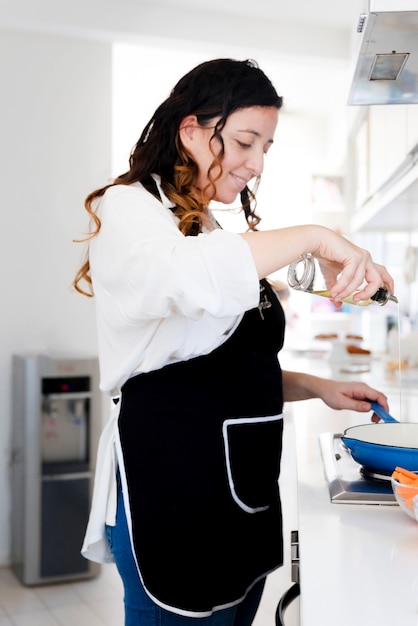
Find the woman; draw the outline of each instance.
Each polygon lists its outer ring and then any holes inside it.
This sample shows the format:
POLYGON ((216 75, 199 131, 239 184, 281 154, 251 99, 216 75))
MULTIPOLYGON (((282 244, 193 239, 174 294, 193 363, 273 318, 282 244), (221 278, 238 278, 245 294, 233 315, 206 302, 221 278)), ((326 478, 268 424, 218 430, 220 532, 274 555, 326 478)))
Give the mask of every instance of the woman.
POLYGON ((86 207, 93 221, 88 258, 75 279, 76 289, 85 293, 80 281, 88 280, 96 301, 102 389, 115 397, 115 409, 100 441, 92 511, 83 549, 85 557, 100 561, 115 560, 125 585, 126 626, 156 624, 164 626, 197 623, 204 625, 241 626, 252 624, 266 575, 282 564, 281 513, 278 487, 284 402, 319 397, 332 408, 371 411, 370 399, 387 407, 386 396, 364 384, 335 382, 293 372, 282 372, 276 356, 283 344, 285 315, 265 277, 308 251, 328 264, 337 278, 331 294, 337 302, 355 290, 365 279, 366 285, 357 297, 365 300, 385 282, 393 292, 393 281, 385 268, 374 263, 368 253, 325 227, 310 225, 261 232, 256 230, 255 198, 247 183, 260 177, 266 152, 272 147, 281 101, 270 81, 254 62, 219 59, 199 65, 180 80, 146 126, 130 158, 130 169, 113 183, 88 195, 86 207), (238 236, 219 229, 209 210, 211 200, 231 204, 239 194, 250 231, 238 236))

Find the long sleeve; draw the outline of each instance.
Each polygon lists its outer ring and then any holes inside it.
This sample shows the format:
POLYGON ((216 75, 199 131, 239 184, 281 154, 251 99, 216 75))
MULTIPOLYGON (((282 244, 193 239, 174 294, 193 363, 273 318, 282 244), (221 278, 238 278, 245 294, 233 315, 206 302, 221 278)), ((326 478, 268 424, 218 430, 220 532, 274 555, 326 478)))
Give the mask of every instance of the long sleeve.
POLYGON ((98 322, 99 356, 101 367, 101 388, 114 393, 132 373, 154 370, 170 363, 208 353, 222 343, 246 310, 258 305, 259 289, 258 278, 248 244, 238 235, 219 230, 193 237, 184 237, 177 228, 177 222, 170 209, 170 203, 163 193, 161 203, 138 184, 127 186, 118 185, 107 190, 98 207, 98 214, 102 223, 101 231, 90 243, 90 259, 98 322))

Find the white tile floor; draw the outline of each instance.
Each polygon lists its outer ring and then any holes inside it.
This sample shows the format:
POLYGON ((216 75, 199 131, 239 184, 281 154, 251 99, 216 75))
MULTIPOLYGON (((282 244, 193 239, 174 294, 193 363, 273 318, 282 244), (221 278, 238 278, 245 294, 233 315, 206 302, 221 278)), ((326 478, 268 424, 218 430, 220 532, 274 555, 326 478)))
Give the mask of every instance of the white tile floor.
MULTIPOLYGON (((123 592, 121 582, 114 565, 104 565, 98 578, 91 580, 45 586, 23 587, 9 568, 0 568, 0 626, 123 626, 124 621, 123 610, 123 592)), ((280 597, 286 588, 283 584, 281 570, 269 576, 259 610, 253 626, 274 626, 276 608, 280 597)), ((286 626, 296 626, 297 622, 293 616, 297 607, 290 607, 286 616, 286 626)))
POLYGON ((113 565, 103 567, 99 576, 91 580, 45 586, 27 587, 22 586, 9 568, 0 569, 0 626, 123 626, 123 594, 121 582, 113 565))

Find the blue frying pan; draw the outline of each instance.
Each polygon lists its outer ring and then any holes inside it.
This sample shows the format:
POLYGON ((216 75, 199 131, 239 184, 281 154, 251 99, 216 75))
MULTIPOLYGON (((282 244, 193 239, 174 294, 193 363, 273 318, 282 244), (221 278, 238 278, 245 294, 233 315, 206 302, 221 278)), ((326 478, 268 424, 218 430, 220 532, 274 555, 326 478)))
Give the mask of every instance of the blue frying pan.
POLYGON ((412 471, 418 471, 418 423, 399 422, 376 403, 371 402, 373 411, 383 419, 385 423, 359 425, 346 429, 341 439, 344 444, 350 451, 353 458, 356 462, 370 470, 383 473, 392 473, 395 467, 399 466, 412 471))

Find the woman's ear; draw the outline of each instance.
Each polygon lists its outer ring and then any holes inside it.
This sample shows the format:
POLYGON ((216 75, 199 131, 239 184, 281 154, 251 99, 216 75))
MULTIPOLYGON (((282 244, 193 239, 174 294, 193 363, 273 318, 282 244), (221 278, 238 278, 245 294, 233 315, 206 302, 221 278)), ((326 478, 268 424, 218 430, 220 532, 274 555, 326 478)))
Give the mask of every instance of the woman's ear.
POLYGON ((190 147, 194 137, 196 130, 199 126, 196 115, 189 115, 182 120, 179 126, 179 135, 183 145, 186 149, 190 147))

